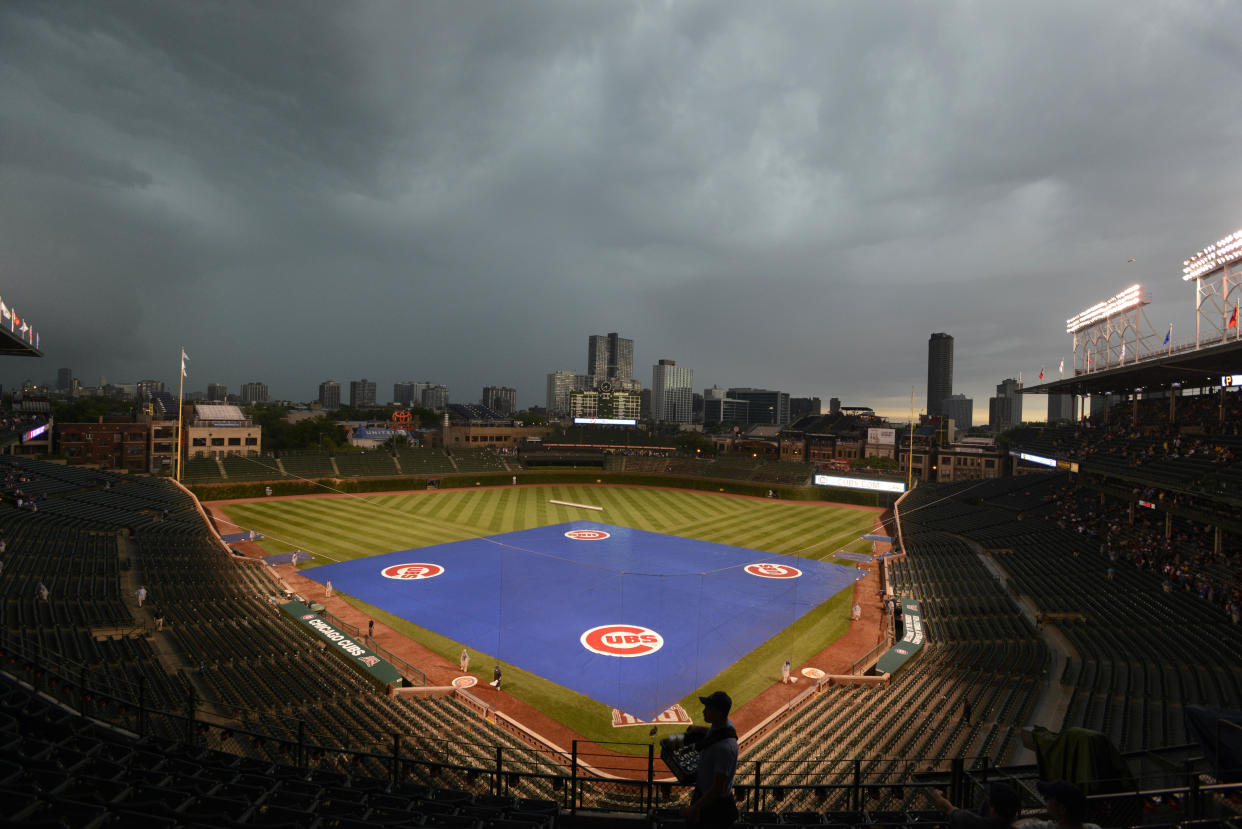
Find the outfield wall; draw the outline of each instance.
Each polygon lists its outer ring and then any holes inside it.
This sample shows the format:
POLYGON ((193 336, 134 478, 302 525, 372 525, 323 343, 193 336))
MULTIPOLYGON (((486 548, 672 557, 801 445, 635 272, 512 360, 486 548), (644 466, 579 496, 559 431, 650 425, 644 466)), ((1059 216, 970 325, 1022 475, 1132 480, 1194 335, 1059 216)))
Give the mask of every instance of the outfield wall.
POLYGON ((201 501, 211 501, 266 497, 266 488, 271 487, 273 496, 304 495, 323 495, 333 491, 345 493, 382 492, 427 489, 434 480, 438 489, 457 489, 488 486, 511 486, 515 477, 518 483, 527 485, 594 484, 664 487, 697 491, 764 497, 771 490, 778 499, 797 501, 822 501, 873 507, 882 505, 880 493, 822 486, 804 487, 745 481, 655 474, 613 473, 597 470, 557 470, 545 472, 463 474, 428 477, 360 478, 341 479, 327 478, 314 481, 300 480, 192 485, 188 487, 201 501))

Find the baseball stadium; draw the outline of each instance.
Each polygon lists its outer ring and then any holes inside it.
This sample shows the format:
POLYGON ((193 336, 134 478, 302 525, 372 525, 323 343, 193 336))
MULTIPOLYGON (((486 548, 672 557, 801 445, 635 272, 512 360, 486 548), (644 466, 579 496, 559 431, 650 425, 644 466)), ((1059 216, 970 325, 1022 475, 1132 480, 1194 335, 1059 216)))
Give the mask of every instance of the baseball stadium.
MULTIPOLYGON (((757 458, 707 460, 626 438, 626 453, 609 452, 607 427, 585 429, 576 445, 518 453, 452 445, 447 417, 439 445, 187 459, 179 479, 52 462, 24 450, 51 426, 46 417, 12 412, 0 462, 0 732, 4 826, 431 826, 467 829, 550 829, 557 826, 685 826, 687 756, 669 739, 700 719, 699 697, 719 689, 730 694, 741 754, 733 791, 745 826, 947 827, 928 793, 942 789, 954 803, 978 807, 992 782, 1009 782, 1029 817, 1045 814, 1037 780, 1071 780, 1088 795, 1088 820, 1103 826, 1238 827, 1242 810, 1242 588, 1238 585, 1242 431, 1236 322, 1179 345, 1118 323, 1136 308, 1121 296, 1070 322, 1085 359, 1071 374, 1024 391, 1073 396, 1085 411, 1062 423, 1017 428, 1006 436, 1005 475, 961 480, 820 476, 813 464, 757 458)), ((934 464, 934 430, 906 430, 906 469, 934 464)), ((38 345, 0 329, 7 354, 40 357, 38 345)), ((1205 270, 1242 292, 1232 259, 1205 270)))

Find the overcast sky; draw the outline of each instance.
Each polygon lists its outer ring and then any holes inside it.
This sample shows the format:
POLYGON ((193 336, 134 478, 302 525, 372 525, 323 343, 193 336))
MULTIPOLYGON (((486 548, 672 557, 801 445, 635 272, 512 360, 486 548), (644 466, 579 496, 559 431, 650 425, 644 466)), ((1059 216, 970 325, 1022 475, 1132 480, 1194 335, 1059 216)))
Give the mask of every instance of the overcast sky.
POLYGON ((375 379, 386 401, 396 380, 442 381, 457 401, 478 401, 483 384, 515 386, 520 405, 543 404, 546 372, 586 368, 587 335, 615 331, 635 340, 635 374, 646 386, 660 357, 693 367, 696 386, 766 386, 904 415, 925 405, 927 337, 938 330, 956 337, 955 389, 974 398, 977 423, 1002 378, 1054 370, 1071 349, 1065 318, 1137 281, 1151 287, 1151 327, 1192 332, 1194 292, 1179 279, 1182 259, 1242 225, 1241 3, 1048 0, 1033 2, 520 2, 4 2, 0 8, 0 296, 37 327, 46 357, 0 363, 4 386, 70 369, 86 384, 156 378, 175 385, 180 346, 191 356, 188 389, 266 381, 275 397, 312 400, 321 380, 375 379))

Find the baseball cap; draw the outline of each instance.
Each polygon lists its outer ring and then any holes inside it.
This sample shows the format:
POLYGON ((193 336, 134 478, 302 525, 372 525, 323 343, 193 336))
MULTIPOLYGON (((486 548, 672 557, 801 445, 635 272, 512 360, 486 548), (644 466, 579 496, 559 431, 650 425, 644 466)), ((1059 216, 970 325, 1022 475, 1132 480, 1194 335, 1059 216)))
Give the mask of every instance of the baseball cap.
POLYGON ((722 691, 716 691, 705 697, 699 697, 700 701, 703 705, 715 708, 720 710, 727 714, 731 708, 732 702, 728 694, 722 691))
POLYGON ((1081 821, 1086 813, 1086 797, 1079 787, 1074 784, 1064 780, 1055 781, 1037 781, 1037 788, 1041 796, 1046 799, 1054 799, 1064 808, 1071 819, 1081 821))

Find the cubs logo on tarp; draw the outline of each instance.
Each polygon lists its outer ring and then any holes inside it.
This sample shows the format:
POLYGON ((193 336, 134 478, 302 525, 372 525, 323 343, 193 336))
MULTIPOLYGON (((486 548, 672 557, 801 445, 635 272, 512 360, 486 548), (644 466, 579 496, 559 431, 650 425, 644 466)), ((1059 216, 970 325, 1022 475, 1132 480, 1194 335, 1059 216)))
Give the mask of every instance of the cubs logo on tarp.
POLYGON ((593 541, 606 539, 610 537, 610 533, 600 530, 593 530, 586 529, 582 530, 573 530, 565 532, 564 536, 572 540, 576 540, 593 541))
POLYGON ((475 676, 469 675, 455 677, 451 683, 453 687, 463 689, 472 687, 476 685, 478 680, 475 676))
POLYGON ((378 657, 372 656, 362 656, 364 657, 359 657, 359 661, 365 664, 369 667, 373 667, 380 661, 378 657))
POLYGON ((580 637, 580 641, 584 648, 594 653, 616 657, 636 657, 648 655, 659 650, 664 644, 663 637, 654 630, 641 626, 621 624, 610 624, 594 627, 584 632, 580 637))
POLYGON ((432 578, 443 573, 445 569, 440 565, 429 563, 408 563, 389 566, 381 570, 381 575, 386 578, 401 580, 412 580, 432 578))
POLYGON ((302 620, 305 621, 315 618, 315 614, 306 614, 301 617, 302 620))
POLYGON ((756 563, 748 565, 744 568, 745 572, 756 577, 783 579, 801 577, 802 571, 794 567, 780 564, 768 563, 756 563))

